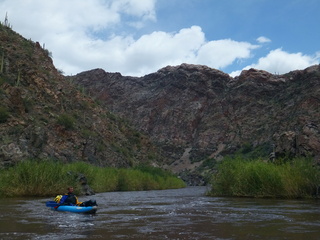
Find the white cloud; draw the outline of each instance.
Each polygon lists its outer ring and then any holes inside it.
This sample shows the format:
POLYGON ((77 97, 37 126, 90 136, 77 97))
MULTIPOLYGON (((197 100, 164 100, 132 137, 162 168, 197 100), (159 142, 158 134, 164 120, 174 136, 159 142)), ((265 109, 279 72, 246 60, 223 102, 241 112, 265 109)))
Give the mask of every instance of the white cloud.
POLYGON ((90 30, 96 31, 116 23, 120 22, 120 17, 119 12, 113 11, 108 6, 106 3, 98 0, 84 1, 70 0, 66 1, 60 0, 53 1, 31 0, 6 0, 0 3, 0 9, 5 9, 8 13, 10 22, 12 22, 13 28, 24 36, 39 39, 47 35, 60 34, 64 34, 72 32, 84 32, 90 30))
MULTIPOLYGON (((159 31, 144 35, 135 40, 131 37, 121 37, 117 36, 107 41, 96 41, 91 43, 95 46, 90 49, 86 46, 81 54, 87 54, 85 50, 90 50, 90 53, 86 56, 74 58, 74 63, 78 62, 79 66, 83 64, 82 58, 86 60, 86 66, 90 65, 94 68, 99 66, 111 72, 116 71, 120 72, 125 75, 139 76, 153 72, 167 65, 177 65, 185 62, 187 63, 204 64, 214 68, 221 68, 229 65, 237 59, 250 57, 251 50, 259 47, 245 42, 237 42, 230 39, 206 42, 205 35, 200 27, 196 26, 183 29, 176 33, 168 33, 159 31)), ((83 45, 88 45, 84 41, 83 45)), ((76 47, 75 51, 80 48, 76 47)))
POLYGON ((261 36, 259 37, 255 40, 259 43, 263 44, 264 43, 268 43, 272 41, 268 38, 263 36, 261 36))
MULTIPOLYGON (((270 51, 268 55, 260 58, 256 64, 253 64, 246 67, 243 69, 247 69, 254 68, 264 70, 274 74, 283 74, 291 71, 300 69, 304 69, 312 65, 319 64, 319 55, 314 56, 304 55, 301 53, 289 53, 284 51, 280 48, 270 51)), ((231 73, 230 76, 235 76, 239 75, 241 71, 239 70, 231 73)))
MULTIPOLYGON (((112 34, 112 29, 120 25, 124 14, 137 16, 137 20, 134 24, 155 19, 155 0, 120 0, 106 1, 92 0, 89 5, 86 1, 71 0, 67 1, 59 0, 51 2, 39 0, 5 0, 7 5, 17 28, 13 28, 26 37, 42 43, 53 53, 53 59, 56 66, 67 74, 75 74, 79 72, 99 67, 111 72, 120 72, 125 75, 138 76, 148 74, 168 65, 177 65, 185 62, 187 63, 204 64, 216 68, 221 68, 229 65, 238 58, 248 58, 252 49, 257 47, 246 42, 237 42, 229 39, 206 42, 205 35, 199 26, 194 26, 171 33, 160 31, 156 31, 141 36, 135 39, 129 34, 121 35, 112 34), (21 1, 22 9, 18 13, 14 10, 15 5, 10 2, 21 1), (35 11, 26 22, 22 16, 24 10, 26 14, 35 11), (103 28, 108 34, 101 35, 103 28), (94 32, 99 31, 99 38, 94 32)), ((0 2, 0 10, 3 7, 0 2)))
POLYGON ((303 69, 311 65, 318 64, 319 61, 313 57, 306 55, 301 54, 303 53, 290 53, 286 52, 279 48, 278 49, 270 51, 270 53, 265 57, 260 58, 257 64, 252 65, 252 67, 268 71, 272 73, 279 73, 281 74, 286 73, 293 70, 299 69, 303 69))
POLYGON ((259 47, 259 46, 251 44, 247 42, 239 42, 229 39, 220 40, 212 41, 205 43, 199 50, 197 58, 197 63, 205 63, 211 67, 216 68, 222 68, 227 66, 233 63, 237 59, 249 58, 251 55, 251 51, 259 47))
POLYGON ((143 18, 145 20, 149 19, 150 20, 154 20, 156 19, 155 6, 156 0, 115 0, 117 1, 112 1, 112 9, 116 11, 117 12, 125 12, 126 14, 135 16, 143 18))
POLYGON ((187 62, 194 58, 195 52, 204 41, 204 35, 200 28, 194 25, 193 27, 180 30, 178 33, 154 32, 148 35, 144 35, 126 47, 123 52, 125 59, 124 65, 127 68, 122 70, 135 75, 141 75, 155 71, 164 66, 180 64, 182 62, 187 62))
POLYGON ((32 0, 4 0, 0 2, 0 16, 8 12, 10 24, 13 26, 13 29, 25 37, 34 41, 38 41, 46 46, 53 54, 53 59, 56 66, 67 74, 76 73, 90 68, 103 67, 107 70, 110 65, 112 70, 116 70, 115 63, 122 64, 126 48, 133 42, 130 35, 124 36, 114 36, 113 32, 122 24, 128 24, 141 27, 144 21, 155 20, 155 4, 156 0, 92 0, 88 1, 80 0, 56 0, 52 1, 32 0), (125 14, 132 16, 130 24, 122 22, 125 14))
MULTIPOLYGON (((233 71, 229 74, 231 77, 235 77, 240 75, 242 71, 243 70, 235 70, 237 71, 233 71)), ((242 69, 244 70, 248 69, 246 68, 242 69)))
MULTIPOLYGON (((120 72, 124 75, 139 76, 153 72, 167 65, 177 65, 183 63, 203 64, 213 68, 225 68, 240 60, 253 59, 254 51, 261 46, 246 42, 227 39, 209 41, 205 38, 205 34, 199 26, 186 27, 175 32, 154 31, 134 38, 135 32, 132 32, 132 27, 141 28, 151 21, 156 21, 156 0, 56 0, 52 1, 34 0, 0 0, 0 16, 8 12, 10 25, 13 25, 13 29, 28 39, 45 43, 45 47, 52 52, 55 66, 68 74, 74 74, 95 68, 102 68, 110 72, 120 72)), ((316 62, 319 58, 307 56, 300 53, 290 54, 285 52, 280 49, 276 49, 249 67, 261 68, 271 72, 282 72, 310 65, 316 62)), ((270 42, 268 38, 262 36, 256 39, 259 44, 270 42)))

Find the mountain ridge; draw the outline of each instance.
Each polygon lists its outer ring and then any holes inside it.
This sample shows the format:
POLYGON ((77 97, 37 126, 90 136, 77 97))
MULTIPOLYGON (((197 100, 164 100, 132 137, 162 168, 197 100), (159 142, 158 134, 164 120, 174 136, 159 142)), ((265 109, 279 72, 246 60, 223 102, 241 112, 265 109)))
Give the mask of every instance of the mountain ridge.
POLYGON ((169 168, 179 172, 185 169, 192 170, 200 166, 205 159, 210 158, 220 159, 226 155, 234 153, 243 147, 249 145, 253 149, 259 147, 264 151, 264 158, 270 154, 277 157, 289 156, 312 156, 318 160, 320 155, 319 127, 320 99, 319 88, 320 78, 320 65, 312 66, 304 70, 297 70, 282 75, 272 74, 262 70, 252 69, 243 71, 238 77, 232 78, 227 74, 215 69, 200 65, 182 64, 178 66, 167 66, 155 72, 142 77, 130 77, 108 73, 102 74, 103 70, 92 70, 80 73, 71 78, 75 83, 86 88, 89 92, 115 113, 127 119, 139 130, 150 136, 155 144, 159 145, 170 160, 166 163, 169 168))

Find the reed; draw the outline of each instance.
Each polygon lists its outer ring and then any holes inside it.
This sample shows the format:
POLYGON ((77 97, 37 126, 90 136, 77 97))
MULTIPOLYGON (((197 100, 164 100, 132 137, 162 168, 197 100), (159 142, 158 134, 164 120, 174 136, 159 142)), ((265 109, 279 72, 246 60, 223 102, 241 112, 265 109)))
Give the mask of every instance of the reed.
POLYGON ((225 159, 218 167, 218 172, 212 177, 212 188, 208 195, 217 196, 257 197, 288 198, 309 198, 313 196, 320 183, 320 178, 319 169, 314 165, 310 159, 306 159, 298 158, 278 165, 260 160, 244 160, 239 157, 235 159, 225 159))
POLYGON ((118 186, 119 170, 115 168, 99 168, 97 167, 95 176, 94 176, 90 179, 89 180, 89 185, 97 192, 105 192, 116 191, 118 186))
POLYGON ((72 184, 72 178, 68 175, 61 174, 63 171, 63 166, 61 163, 44 161, 43 162, 29 161, 24 161, 13 167, 5 170, 1 170, 0 174, 0 196, 46 196, 53 192, 58 191, 67 188, 64 186, 72 184))
POLYGON ((76 177, 82 174, 87 178, 89 184, 95 192, 122 191, 148 190, 157 189, 180 188, 185 186, 184 182, 173 175, 160 169, 150 168, 145 168, 149 170, 129 169, 105 168, 94 166, 90 164, 82 162, 78 162, 67 164, 55 161, 42 161, 28 160, 19 163, 15 166, 8 169, 4 169, 0 170, 0 197, 29 196, 53 196, 59 193, 63 193, 67 186, 74 185, 76 190, 80 188, 80 183, 76 184, 77 180, 76 177))

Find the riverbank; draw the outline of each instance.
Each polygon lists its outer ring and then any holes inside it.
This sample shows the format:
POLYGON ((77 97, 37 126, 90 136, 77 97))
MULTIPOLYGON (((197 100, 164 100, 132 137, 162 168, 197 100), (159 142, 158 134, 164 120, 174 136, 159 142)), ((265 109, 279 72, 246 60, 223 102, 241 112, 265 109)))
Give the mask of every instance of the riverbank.
POLYGON ((288 199, 303 198, 309 198, 316 197, 317 189, 320 185, 320 174, 319 167, 314 163, 312 159, 302 158, 298 158, 286 161, 273 163, 264 161, 260 159, 256 160, 249 160, 239 157, 235 158, 226 159, 219 164, 217 173, 212 177, 212 188, 208 195, 213 196, 245 197, 264 198, 284 198, 288 199))
POLYGON ((78 176, 85 176, 90 187, 97 193, 101 192, 120 191, 155 190, 181 188, 185 187, 185 183, 174 175, 161 169, 147 166, 140 166, 128 169, 124 169, 94 166, 83 162, 78 162, 66 164, 55 161, 41 161, 30 160, 22 162, 11 168, 0 170, 0 197, 39 197, 54 196, 59 193, 63 194, 68 186, 74 186, 76 194, 81 194, 81 183, 78 176))

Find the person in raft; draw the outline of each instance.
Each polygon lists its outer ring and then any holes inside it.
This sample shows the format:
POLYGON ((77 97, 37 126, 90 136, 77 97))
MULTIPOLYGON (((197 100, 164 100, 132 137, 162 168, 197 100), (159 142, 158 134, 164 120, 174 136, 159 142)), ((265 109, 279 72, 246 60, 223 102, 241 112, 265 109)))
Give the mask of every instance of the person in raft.
POLYGON ((63 195, 64 196, 60 195, 56 196, 56 197, 54 200, 61 205, 68 205, 75 206, 73 205, 80 206, 97 206, 97 204, 95 200, 91 200, 83 202, 80 202, 77 197, 73 192, 74 191, 73 187, 68 187, 67 190, 68 190, 67 194, 63 195))

